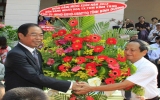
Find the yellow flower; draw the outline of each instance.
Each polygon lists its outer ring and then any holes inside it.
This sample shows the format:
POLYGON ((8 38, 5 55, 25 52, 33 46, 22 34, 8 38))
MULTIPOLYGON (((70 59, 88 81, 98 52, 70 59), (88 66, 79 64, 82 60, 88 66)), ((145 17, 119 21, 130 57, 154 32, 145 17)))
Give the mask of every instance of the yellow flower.
POLYGON ((71 77, 73 75, 70 75, 74 73, 70 72, 62 72, 58 74, 60 75, 58 76, 67 77, 71 77))
POLYGON ((88 74, 81 71, 77 71, 79 72, 74 76, 78 76, 79 77, 83 80, 89 79, 88 78, 88 74))
POLYGON ((84 51, 84 54, 89 55, 93 55, 93 49, 88 50, 88 49, 84 51))

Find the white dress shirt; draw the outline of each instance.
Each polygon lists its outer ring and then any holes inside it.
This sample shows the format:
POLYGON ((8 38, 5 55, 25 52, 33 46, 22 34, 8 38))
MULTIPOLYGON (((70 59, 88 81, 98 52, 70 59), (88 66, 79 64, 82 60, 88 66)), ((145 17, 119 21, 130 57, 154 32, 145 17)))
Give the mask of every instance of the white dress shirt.
POLYGON ((149 49, 148 54, 149 60, 155 63, 155 60, 159 58, 160 56, 160 45, 156 43, 150 45, 150 51, 149 49))
POLYGON ((152 42, 156 42, 155 39, 157 36, 153 36, 153 33, 157 33, 158 36, 160 33, 160 31, 159 31, 155 29, 154 29, 152 30, 151 30, 148 36, 149 41, 152 42))
MULTIPOLYGON (((128 77, 126 80, 130 81, 144 88, 145 92, 144 98, 145 97, 146 99, 150 99, 155 97, 158 96, 159 92, 158 93, 157 82, 157 77, 158 73, 157 68, 154 64, 147 60, 146 58, 142 57, 141 59, 134 63, 134 65, 135 65, 137 69, 136 73, 128 77)), ((140 100, 138 97, 137 99, 137 95, 133 93, 131 95, 131 100, 140 100)))

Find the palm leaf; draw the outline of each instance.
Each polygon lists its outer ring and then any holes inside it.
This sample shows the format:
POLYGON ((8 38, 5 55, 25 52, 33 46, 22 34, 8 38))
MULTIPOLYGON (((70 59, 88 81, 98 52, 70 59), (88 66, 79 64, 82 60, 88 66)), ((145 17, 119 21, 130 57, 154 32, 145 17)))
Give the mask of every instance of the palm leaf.
POLYGON ((90 31, 90 33, 93 27, 94 27, 95 21, 95 17, 93 16, 86 16, 84 17, 79 17, 78 19, 79 23, 78 28, 82 30, 82 34, 84 32, 86 32, 86 30, 90 31))
POLYGON ((108 30, 109 24, 109 22, 107 21, 105 22, 99 22, 95 24, 92 30, 93 33, 100 34, 100 35, 104 33, 108 30))

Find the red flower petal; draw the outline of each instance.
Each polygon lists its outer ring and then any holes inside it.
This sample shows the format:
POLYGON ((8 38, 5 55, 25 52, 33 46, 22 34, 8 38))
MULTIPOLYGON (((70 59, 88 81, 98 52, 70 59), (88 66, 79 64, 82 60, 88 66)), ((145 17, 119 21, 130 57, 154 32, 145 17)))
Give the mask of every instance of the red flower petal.
POLYGON ((65 29, 62 29, 58 31, 58 35, 61 36, 65 35, 67 33, 65 29))
POLYGON ((101 40, 101 36, 100 36, 96 34, 91 34, 93 35, 90 35, 91 42, 99 42, 101 40))
POLYGON ((98 52, 99 53, 103 51, 104 49, 104 47, 102 46, 95 46, 94 48, 94 52, 98 52))
POLYGON ((75 37, 71 34, 68 34, 64 36, 64 39, 68 41, 70 41, 75 37))
POLYGON ((126 57, 124 56, 120 56, 122 55, 118 54, 117 59, 118 60, 121 62, 125 62, 126 61, 126 57))
POLYGON ((115 82, 113 78, 107 78, 106 80, 105 78, 105 83, 108 84, 114 84, 115 82))
POLYGON ((71 58, 73 57, 67 56, 63 58, 63 61, 65 62, 69 62, 73 59, 71 58))
POLYGON ((109 38, 106 40, 106 44, 111 45, 116 45, 117 41, 115 38, 109 38))
POLYGON ((70 20, 69 23, 70 26, 73 27, 78 25, 78 20, 74 19, 72 20, 70 20))
POLYGON ((77 51, 75 50, 80 50, 82 48, 82 44, 78 43, 75 43, 73 44, 72 45, 73 50, 77 51))
POLYGON ((80 34, 81 32, 81 30, 77 29, 72 29, 71 34, 80 34))

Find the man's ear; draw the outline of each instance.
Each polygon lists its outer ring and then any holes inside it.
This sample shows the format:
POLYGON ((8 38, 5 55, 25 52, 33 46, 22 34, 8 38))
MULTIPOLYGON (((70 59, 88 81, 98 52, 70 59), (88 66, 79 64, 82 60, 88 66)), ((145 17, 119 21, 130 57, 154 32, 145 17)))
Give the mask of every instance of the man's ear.
POLYGON ((18 37, 21 39, 25 36, 21 33, 18 33, 18 37))
POLYGON ((144 56, 147 54, 148 50, 145 50, 141 53, 143 53, 143 57, 144 56))

